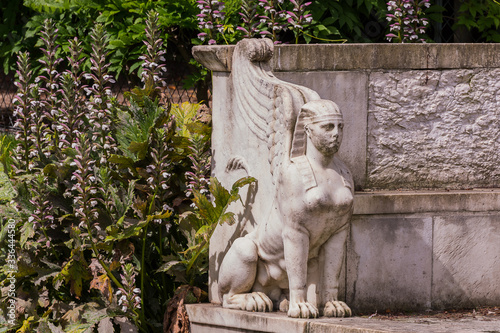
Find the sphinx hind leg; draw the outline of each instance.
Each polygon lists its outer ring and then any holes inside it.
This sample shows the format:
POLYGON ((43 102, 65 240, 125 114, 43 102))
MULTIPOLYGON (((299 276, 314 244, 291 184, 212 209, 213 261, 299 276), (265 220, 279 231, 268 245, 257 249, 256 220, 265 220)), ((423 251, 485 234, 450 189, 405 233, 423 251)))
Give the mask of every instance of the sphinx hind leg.
POLYGON ((258 311, 263 312, 268 311, 272 311, 273 306, 271 301, 268 296, 261 292, 250 292, 255 282, 257 274, 258 258, 257 246, 250 238, 242 237, 235 240, 235 241, 227 253, 221 265, 219 272, 219 296, 223 303, 223 307, 251 311, 258 311))

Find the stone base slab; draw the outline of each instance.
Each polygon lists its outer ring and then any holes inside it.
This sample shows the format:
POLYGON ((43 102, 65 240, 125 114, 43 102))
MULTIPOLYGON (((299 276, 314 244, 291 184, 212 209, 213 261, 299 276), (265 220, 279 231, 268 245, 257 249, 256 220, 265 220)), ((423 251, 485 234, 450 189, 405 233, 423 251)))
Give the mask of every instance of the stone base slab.
POLYGON ((488 318, 480 316, 473 318, 461 319, 409 318, 394 320, 383 320, 357 317, 345 318, 291 319, 281 312, 265 313, 259 313, 225 309, 217 305, 209 304, 191 304, 186 306, 190 320, 192 333, 211 333, 242 332, 307 333, 311 332, 318 333, 372 333, 395 332, 419 333, 424 332, 456 333, 461 332, 500 332, 500 318, 496 317, 488 318))

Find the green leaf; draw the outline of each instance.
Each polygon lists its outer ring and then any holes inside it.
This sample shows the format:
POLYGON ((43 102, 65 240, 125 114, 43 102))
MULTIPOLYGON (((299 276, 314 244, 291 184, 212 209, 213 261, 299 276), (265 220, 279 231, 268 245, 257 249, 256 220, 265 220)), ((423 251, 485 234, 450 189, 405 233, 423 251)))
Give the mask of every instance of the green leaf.
POLYGON ((77 151, 73 148, 66 148, 61 151, 66 155, 71 157, 75 157, 77 155, 77 151))
POLYGON ((151 222, 152 220, 159 219, 164 219, 169 218, 172 214, 171 210, 166 212, 161 214, 149 215, 147 217, 147 222, 151 222))
POLYGON ((31 332, 31 323, 35 321, 35 320, 34 316, 31 316, 24 320, 22 326, 15 332, 18 333, 27 333, 31 332))
POLYGON ((113 154, 112 153, 108 159, 109 162, 112 163, 116 164, 123 168, 132 167, 134 166, 134 161, 133 159, 122 155, 113 154))
POLYGON ((20 244, 22 249, 23 248, 24 248, 28 239, 32 239, 35 234, 34 227, 34 223, 28 221, 24 223, 21 229, 20 244))
POLYGON ((112 232, 112 234, 110 234, 105 238, 105 242, 115 241, 119 241, 133 237, 135 237, 141 234, 143 228, 147 225, 149 221, 142 221, 134 225, 129 226, 119 232, 117 229, 112 228, 108 230, 107 228, 107 232, 112 232))
POLYGON ((11 182, 9 178, 3 171, 3 166, 0 162, 0 203, 3 202, 8 202, 12 200, 17 194, 13 187, 11 182))
POLYGON ((190 137, 191 135, 188 126, 191 124, 195 123, 195 118, 199 109, 200 109, 200 104, 194 104, 187 102, 180 104, 173 104, 171 108, 171 112, 175 119, 177 126, 181 129, 178 132, 179 135, 186 137, 190 137))
POLYGON ((197 134, 208 136, 211 132, 211 127, 207 124, 206 124, 199 122, 192 122, 194 123, 189 123, 185 125, 185 127, 188 131, 190 135, 197 134))
POLYGON ((223 187, 221 183, 215 178, 211 178, 210 187, 210 193, 213 195, 215 204, 215 208, 221 213, 223 212, 222 211, 230 202, 231 195, 229 191, 223 187))
POLYGON ((206 223, 212 224, 217 223, 218 218, 220 214, 217 214, 216 208, 214 207, 206 197, 198 192, 194 192, 194 198, 193 200, 199 210, 199 214, 208 222, 206 223))
POLYGON ((112 49, 121 48, 125 47, 126 44, 121 40, 113 40, 109 41, 109 49, 114 50, 112 49))
POLYGON ((168 261, 163 264, 157 269, 156 273, 166 272, 170 271, 173 267, 177 265, 182 264, 182 261, 178 260, 177 259, 177 258, 173 256, 169 256, 168 259, 169 257, 168 261))
POLYGON ((49 177, 56 178, 56 174, 57 168, 54 164, 51 163, 46 165, 43 170, 43 173, 49 177))
POLYGON ((248 177, 250 176, 241 178, 234 183, 232 187, 233 192, 236 188, 240 188, 246 185, 247 185, 258 182, 257 181, 257 179, 253 177, 248 177))
POLYGON ((142 65, 142 62, 136 61, 131 67, 130 65, 129 73, 133 73, 134 71, 142 65))
POLYGON ((211 226, 209 225, 202 225, 197 231, 195 235, 195 237, 199 237, 201 236, 204 240, 208 241, 207 234, 208 236, 211 230, 211 226))
POLYGON ((82 253, 80 253, 78 249, 72 251, 72 257, 70 260, 57 275, 54 279, 54 283, 59 280, 63 280, 67 283, 70 283, 70 291, 78 300, 82 294, 83 280, 90 280, 92 276, 89 271, 88 265, 87 264, 82 253))
POLYGON ((235 220, 234 213, 230 212, 227 212, 221 216, 219 220, 219 224, 223 225, 221 224, 227 223, 228 225, 232 225, 236 222, 235 220))
POLYGON ((334 17, 327 17, 327 18, 321 21, 321 25, 324 26, 326 26, 334 24, 336 20, 334 17))
POLYGON ((90 303, 86 303, 78 309, 79 312, 76 317, 77 319, 65 327, 65 333, 76 333, 93 332, 93 328, 101 321, 107 318, 112 318, 105 307, 100 308, 96 303, 92 303, 88 302, 90 303))
POLYGON ((148 147, 148 142, 146 141, 142 142, 131 142, 128 148, 131 152, 137 155, 137 156, 140 160, 144 159, 147 153, 148 147))

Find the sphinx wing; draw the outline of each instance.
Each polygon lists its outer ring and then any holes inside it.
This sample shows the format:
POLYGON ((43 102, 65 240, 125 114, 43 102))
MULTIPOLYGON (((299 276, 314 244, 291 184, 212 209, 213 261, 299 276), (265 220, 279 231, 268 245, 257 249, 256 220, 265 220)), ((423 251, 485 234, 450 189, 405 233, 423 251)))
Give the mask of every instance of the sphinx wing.
MULTIPOLYGON (((283 81, 275 77, 271 71, 271 64, 273 52, 273 45, 271 40, 265 38, 260 40, 254 39, 246 39, 237 44, 233 58, 232 70, 233 80, 233 95, 235 99, 235 107, 253 134, 262 141, 266 142, 269 150, 268 159, 274 183, 281 165, 289 161, 293 150, 292 143, 298 115, 301 107, 309 101, 321 98, 316 92, 308 88, 283 81)), ((294 145, 305 145, 305 137, 299 138, 295 137, 294 145)))

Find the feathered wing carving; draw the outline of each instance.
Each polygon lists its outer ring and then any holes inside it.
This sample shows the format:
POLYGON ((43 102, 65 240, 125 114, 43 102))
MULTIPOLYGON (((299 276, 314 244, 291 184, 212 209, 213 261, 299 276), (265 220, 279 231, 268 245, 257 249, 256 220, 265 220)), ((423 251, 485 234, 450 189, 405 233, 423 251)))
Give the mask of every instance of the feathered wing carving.
MULTIPOLYGON (((312 100, 320 99, 319 95, 311 89, 280 80, 271 73, 271 64, 273 53, 273 44, 270 39, 264 38, 262 39, 246 39, 238 43, 233 55, 232 68, 235 110, 241 117, 254 135, 260 140, 267 143, 269 151, 268 160, 274 184, 279 173, 280 166, 286 161, 290 161, 294 158, 299 157, 293 162, 301 163, 301 159, 295 151, 303 151, 306 143, 305 133, 298 133, 294 137, 295 127, 302 125, 297 123, 297 119, 301 106, 312 100)), ((316 181, 313 179, 305 179, 306 184, 316 181)))

